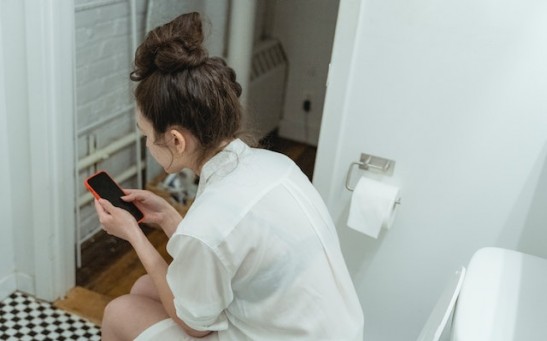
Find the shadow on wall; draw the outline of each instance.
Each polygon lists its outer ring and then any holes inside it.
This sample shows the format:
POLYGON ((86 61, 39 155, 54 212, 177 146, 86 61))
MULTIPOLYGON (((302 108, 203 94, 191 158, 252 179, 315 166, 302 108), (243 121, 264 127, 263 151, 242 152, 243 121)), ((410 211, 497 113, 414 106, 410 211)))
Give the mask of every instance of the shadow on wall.
POLYGON ((337 224, 338 228, 337 230, 343 255, 350 274, 351 274, 352 278, 361 278, 361 273, 365 272, 373 261, 378 249, 381 245, 386 231, 383 228, 376 240, 346 226, 347 218, 349 214, 349 205, 345 205, 345 207, 340 214, 334 221, 339 222, 343 221, 343 224, 337 224))
POLYGON ((547 259, 547 211, 545 204, 547 201, 547 144, 546 144, 537 162, 540 170, 539 176, 528 214, 525 221, 523 231, 518 243, 517 249, 523 252, 533 254, 547 259))
POLYGON ((517 202, 520 207, 515 207, 514 212, 528 212, 520 217, 514 213, 510 215, 508 221, 497 243, 505 247, 541 257, 547 258, 547 210, 544 205, 547 201, 547 143, 539 155, 517 202), (525 209, 527 205, 529 209, 525 209))

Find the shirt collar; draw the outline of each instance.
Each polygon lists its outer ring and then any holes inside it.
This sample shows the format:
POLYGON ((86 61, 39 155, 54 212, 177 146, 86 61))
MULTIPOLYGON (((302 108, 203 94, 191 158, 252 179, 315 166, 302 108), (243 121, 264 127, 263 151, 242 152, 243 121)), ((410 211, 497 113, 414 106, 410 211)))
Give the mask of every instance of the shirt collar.
POLYGON ((249 148, 244 142, 239 139, 234 139, 219 152, 206 162, 203 166, 201 170, 199 183, 197 191, 197 197, 201 194, 205 188, 212 180, 218 176, 222 177, 233 171, 236 168, 238 161, 243 153, 249 148))

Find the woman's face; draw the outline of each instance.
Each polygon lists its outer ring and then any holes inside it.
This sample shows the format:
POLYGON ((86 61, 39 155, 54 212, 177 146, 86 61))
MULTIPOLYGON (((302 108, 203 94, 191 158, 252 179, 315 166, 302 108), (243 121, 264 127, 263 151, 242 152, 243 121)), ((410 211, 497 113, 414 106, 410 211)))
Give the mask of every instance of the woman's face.
POLYGON ((168 173, 172 173, 178 171, 173 169, 174 156, 171 150, 169 149, 166 141, 157 142, 155 139, 154 129, 150 121, 143 116, 139 111, 136 117, 137 125, 142 134, 146 139, 146 146, 150 153, 154 158, 164 169, 168 173))

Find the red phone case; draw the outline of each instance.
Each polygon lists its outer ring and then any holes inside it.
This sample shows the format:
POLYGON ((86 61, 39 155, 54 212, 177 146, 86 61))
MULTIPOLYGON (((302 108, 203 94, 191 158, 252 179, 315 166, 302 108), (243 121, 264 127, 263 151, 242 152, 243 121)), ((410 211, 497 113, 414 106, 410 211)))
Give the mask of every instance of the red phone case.
POLYGON ((89 184, 88 181, 92 178, 96 176, 101 173, 103 173, 109 177, 115 185, 123 191, 123 190, 117 183, 106 171, 102 170, 100 170, 90 176, 84 180, 84 184, 87 190, 90 191, 94 198, 98 200, 101 199, 100 195, 97 193, 95 191, 89 184))
MULTIPOLYGON (((93 195, 95 199, 99 200, 101 197, 92 187, 88 182, 90 179, 96 176, 101 173, 104 173, 111 180, 114 185, 118 187, 121 191, 125 193, 123 190, 111 176, 105 171, 104 170, 100 170, 90 176, 84 180, 84 185, 88 191, 90 191, 92 195, 93 195)), ((143 212, 139 210, 142 214, 142 218, 137 221, 137 223, 141 223, 144 218, 144 214, 143 212)))

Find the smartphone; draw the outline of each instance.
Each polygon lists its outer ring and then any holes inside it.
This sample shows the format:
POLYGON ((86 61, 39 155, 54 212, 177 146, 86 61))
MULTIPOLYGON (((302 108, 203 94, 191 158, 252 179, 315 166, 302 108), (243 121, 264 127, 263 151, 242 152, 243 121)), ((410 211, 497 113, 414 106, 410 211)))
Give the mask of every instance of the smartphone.
POLYGON ((138 223, 142 221, 145 215, 140 211, 136 205, 130 202, 127 202, 121 199, 125 194, 119 185, 104 171, 99 171, 85 180, 84 184, 86 187, 93 195, 97 199, 102 198, 107 200, 115 206, 126 210, 131 213, 138 223))

